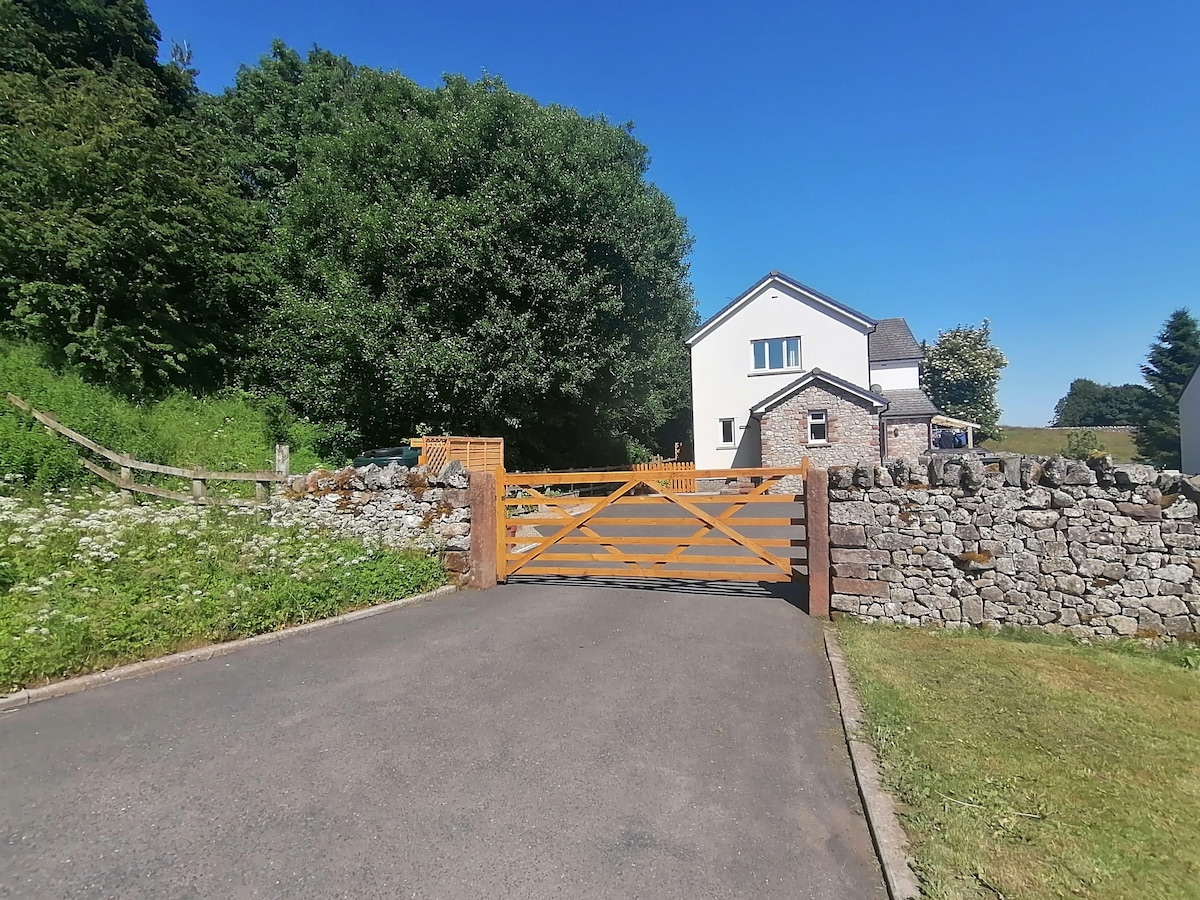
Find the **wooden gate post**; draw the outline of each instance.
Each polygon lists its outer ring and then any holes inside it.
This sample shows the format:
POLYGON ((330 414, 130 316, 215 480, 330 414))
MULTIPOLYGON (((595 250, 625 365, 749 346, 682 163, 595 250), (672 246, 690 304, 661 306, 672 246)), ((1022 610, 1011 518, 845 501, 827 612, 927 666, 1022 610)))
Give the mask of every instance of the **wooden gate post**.
POLYGON ((497 585, 497 553, 498 539, 497 530, 499 526, 497 518, 497 471, 483 469, 468 471, 468 501, 470 506, 471 522, 469 559, 470 569, 468 584, 473 589, 487 589, 497 585))
POLYGON ((804 493, 808 564, 809 615, 814 617, 829 618, 831 577, 830 568, 828 473, 825 469, 814 467, 809 470, 805 480, 804 493))

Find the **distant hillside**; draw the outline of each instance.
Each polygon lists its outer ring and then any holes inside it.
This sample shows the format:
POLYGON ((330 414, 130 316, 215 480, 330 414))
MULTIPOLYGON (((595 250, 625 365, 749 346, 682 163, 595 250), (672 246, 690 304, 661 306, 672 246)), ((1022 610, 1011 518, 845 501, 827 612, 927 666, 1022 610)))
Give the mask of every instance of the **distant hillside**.
MULTIPOLYGON (((984 442, 981 446, 994 451, 1021 453, 1029 455, 1051 455, 1062 452, 1065 448, 1071 429, 1018 427, 1002 426, 1003 440, 984 442)), ((1097 431, 1103 448, 1112 455, 1116 463, 1132 462, 1136 455, 1132 433, 1097 431)))

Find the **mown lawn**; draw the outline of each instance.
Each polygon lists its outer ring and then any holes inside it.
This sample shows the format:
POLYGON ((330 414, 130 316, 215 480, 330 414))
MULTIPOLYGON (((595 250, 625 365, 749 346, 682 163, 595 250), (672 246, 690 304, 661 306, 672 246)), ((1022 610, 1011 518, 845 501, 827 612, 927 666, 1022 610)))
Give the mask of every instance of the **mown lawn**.
POLYGON ((867 716, 870 738, 879 750, 885 781, 898 799, 923 889, 933 898, 1095 898, 1099 900, 1194 900, 1200 896, 1200 672, 1183 667, 1200 659, 1197 649, 1154 654, 1129 648, 1103 649, 1001 636, 883 627, 844 622, 837 629, 867 716))
POLYGON ((124 505, 116 495, 74 496, 61 492, 41 500, 0 497, 0 693, 52 680, 206 644, 266 632, 429 590, 445 582, 445 573, 437 558, 366 547, 359 541, 336 538, 308 524, 270 525, 267 511, 255 508, 208 508, 152 502, 124 505))
MULTIPOLYGON (((1028 455, 1047 456, 1061 453, 1065 450, 1070 430, 1002 426, 1003 436, 1001 440, 985 442, 980 446, 993 451, 1019 453, 1028 455)), ((1137 454, 1132 434, 1116 432, 1096 432, 1104 450, 1111 454, 1117 464, 1132 462, 1137 454)))

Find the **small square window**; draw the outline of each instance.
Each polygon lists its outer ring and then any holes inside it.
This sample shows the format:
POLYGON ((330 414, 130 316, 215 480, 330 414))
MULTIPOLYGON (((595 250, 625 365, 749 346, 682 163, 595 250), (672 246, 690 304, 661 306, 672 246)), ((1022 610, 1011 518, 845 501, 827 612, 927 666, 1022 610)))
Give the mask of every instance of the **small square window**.
POLYGON ((724 445, 731 445, 735 443, 734 438, 734 419, 720 419, 721 433, 721 443, 724 445))
POLYGON ((828 439, 827 414, 826 410, 810 410, 808 414, 808 439, 809 443, 826 443, 828 439))

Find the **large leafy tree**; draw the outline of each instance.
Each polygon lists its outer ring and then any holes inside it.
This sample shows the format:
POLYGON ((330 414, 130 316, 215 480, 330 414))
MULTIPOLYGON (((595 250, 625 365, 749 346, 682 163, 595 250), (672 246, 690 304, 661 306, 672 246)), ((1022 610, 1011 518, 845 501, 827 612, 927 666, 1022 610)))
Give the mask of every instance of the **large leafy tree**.
POLYGON ((1180 468, 1179 401, 1185 386, 1200 364, 1200 329, 1195 318, 1184 308, 1170 314, 1150 349, 1146 363, 1140 367, 1148 389, 1145 418, 1138 429, 1135 440, 1139 455, 1143 460, 1162 467, 1180 468))
POLYGON ((1000 412, 996 395, 1001 372, 1007 364, 1006 356, 991 342, 990 323, 985 319, 979 326, 963 325, 940 333, 937 342, 926 350, 926 358, 922 373, 923 386, 933 402, 948 415, 980 423, 979 437, 984 440, 998 437, 1000 412))
POLYGON ((340 449, 387 443, 417 431, 505 435, 516 465, 618 462, 652 443, 656 430, 686 403, 688 361, 683 342, 696 320, 685 260, 691 238, 668 198, 646 180, 649 155, 628 129, 513 93, 500 80, 450 77, 436 90, 425 90, 397 74, 359 68, 319 50, 304 60, 278 44, 258 68, 241 70, 235 86, 205 111, 230 137, 233 162, 246 190, 272 203, 276 219, 275 242, 281 289, 263 336, 260 378, 285 390, 298 411, 334 430, 340 449))
POLYGON ((157 59, 159 33, 141 0, 0 0, 0 24, 6 35, 0 68, 0 303, 9 332, 39 341, 60 361, 72 363, 93 378, 141 395, 177 385, 204 385, 224 381, 231 356, 236 358, 266 275, 256 254, 263 218, 222 171, 218 150, 198 125, 192 109, 198 94, 185 56, 163 66, 157 59))
POLYGON ((1053 426, 1087 428, 1099 426, 1138 425, 1143 421, 1148 392, 1144 386, 1134 384, 1118 385, 1103 385, 1088 379, 1076 379, 1071 384, 1068 392, 1055 407, 1053 426))

